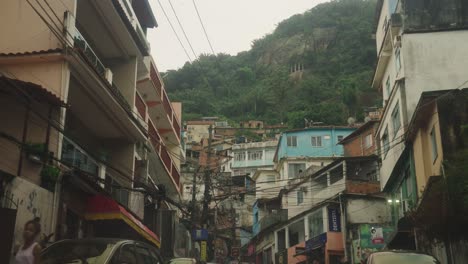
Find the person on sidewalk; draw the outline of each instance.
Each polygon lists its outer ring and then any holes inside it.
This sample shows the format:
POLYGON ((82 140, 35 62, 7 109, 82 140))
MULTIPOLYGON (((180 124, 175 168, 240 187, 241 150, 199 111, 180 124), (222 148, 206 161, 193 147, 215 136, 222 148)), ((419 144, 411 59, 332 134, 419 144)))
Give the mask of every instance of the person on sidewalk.
POLYGON ((41 231, 40 218, 37 217, 27 222, 24 227, 23 235, 24 243, 17 252, 15 256, 15 264, 40 264, 40 255, 42 248, 35 240, 38 235, 41 231))

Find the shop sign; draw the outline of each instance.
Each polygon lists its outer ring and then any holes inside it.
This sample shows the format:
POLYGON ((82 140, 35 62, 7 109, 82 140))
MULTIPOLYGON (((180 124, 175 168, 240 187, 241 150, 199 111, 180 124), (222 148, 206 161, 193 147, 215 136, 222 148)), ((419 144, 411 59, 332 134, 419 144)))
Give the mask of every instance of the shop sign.
POLYGON ((195 241, 209 240, 208 239, 208 230, 206 229, 197 229, 192 231, 192 236, 195 241))
POLYGON ((207 261, 207 241, 201 241, 200 254, 200 260, 203 261, 207 261))
POLYGON ((331 232, 341 232, 341 215, 339 209, 339 208, 328 207, 328 212, 329 230, 331 232))

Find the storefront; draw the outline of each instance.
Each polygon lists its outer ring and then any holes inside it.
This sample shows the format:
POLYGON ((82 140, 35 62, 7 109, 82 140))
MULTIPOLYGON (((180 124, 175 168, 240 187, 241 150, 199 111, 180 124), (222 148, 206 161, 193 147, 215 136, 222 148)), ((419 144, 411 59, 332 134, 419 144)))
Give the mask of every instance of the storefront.
POLYGON ((159 248, 161 243, 159 237, 147 227, 131 213, 125 208, 110 198, 102 195, 96 195, 88 199, 88 203, 85 216, 86 220, 91 221, 94 227, 94 235, 97 237, 108 237, 132 239, 144 241, 149 243, 159 248))

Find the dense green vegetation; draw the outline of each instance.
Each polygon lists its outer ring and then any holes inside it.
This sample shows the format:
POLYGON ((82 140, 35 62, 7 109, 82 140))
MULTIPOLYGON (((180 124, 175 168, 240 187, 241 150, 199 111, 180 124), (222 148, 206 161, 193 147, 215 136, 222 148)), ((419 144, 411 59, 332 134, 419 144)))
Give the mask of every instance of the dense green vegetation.
POLYGON ((164 80, 172 101, 183 101, 184 121, 203 116, 221 116, 234 121, 258 119, 271 123, 285 122, 292 127, 304 127, 304 118, 329 124, 343 124, 351 116, 362 119, 363 107, 379 105, 378 93, 370 88, 370 84, 376 59, 375 42, 372 38, 374 27, 375 0, 337 0, 329 3, 321 4, 303 14, 296 15, 280 23, 273 33, 253 41, 251 50, 232 56, 224 54, 200 56, 198 60, 192 64, 188 63, 176 71, 168 71, 164 80), (304 73, 290 74, 290 67, 295 64, 303 64, 305 69, 304 73))

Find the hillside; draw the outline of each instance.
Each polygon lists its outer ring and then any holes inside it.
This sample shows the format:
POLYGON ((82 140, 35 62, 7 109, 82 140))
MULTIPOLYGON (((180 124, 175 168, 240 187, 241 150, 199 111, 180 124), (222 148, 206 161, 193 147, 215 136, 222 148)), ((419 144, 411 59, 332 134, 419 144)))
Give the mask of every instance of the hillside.
POLYGON ((265 120, 270 123, 286 122, 292 127, 303 127, 304 118, 329 124, 343 124, 351 116, 362 119, 363 108, 378 105, 380 100, 376 92, 369 87, 376 59, 375 42, 372 38, 375 0, 339 0, 319 5, 303 14, 293 16, 279 23, 273 33, 254 41, 250 50, 234 56, 224 54, 212 55, 203 55, 193 64, 188 63, 176 71, 168 71, 164 81, 172 101, 183 101, 184 121, 203 116, 222 116, 234 121, 253 119, 265 120), (305 69, 291 74, 291 67, 297 67, 305 69))

